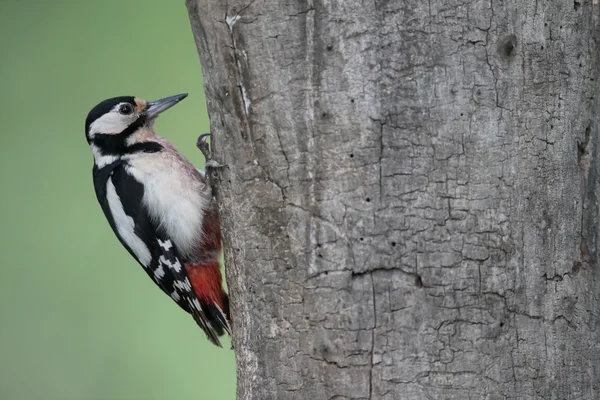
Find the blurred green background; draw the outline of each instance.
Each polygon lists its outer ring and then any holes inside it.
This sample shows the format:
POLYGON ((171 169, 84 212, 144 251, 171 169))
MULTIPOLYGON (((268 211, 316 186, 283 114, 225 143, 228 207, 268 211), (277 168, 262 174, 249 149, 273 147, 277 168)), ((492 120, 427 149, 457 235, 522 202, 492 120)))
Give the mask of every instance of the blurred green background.
POLYGON ((91 178, 92 157, 84 137, 84 120, 89 110, 101 100, 118 95, 135 95, 150 100, 187 91, 191 96, 158 119, 157 131, 171 140, 200 168, 203 158, 194 146, 197 134, 209 131, 200 68, 184 1, 135 0, 119 1, 38 0, 34 1, 0 0, 0 399, 114 400, 191 399, 215 400, 235 398, 235 359, 227 341, 223 350, 210 345, 194 321, 157 288, 116 240, 96 201, 91 178))

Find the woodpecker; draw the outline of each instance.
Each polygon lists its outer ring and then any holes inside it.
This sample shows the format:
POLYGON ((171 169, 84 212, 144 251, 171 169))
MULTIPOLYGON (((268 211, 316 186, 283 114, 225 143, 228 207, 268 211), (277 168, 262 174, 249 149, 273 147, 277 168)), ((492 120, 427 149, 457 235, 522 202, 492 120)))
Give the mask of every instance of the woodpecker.
MULTIPOLYGON (((101 102, 91 109, 85 121, 86 138, 94 158, 93 181, 98 201, 110 226, 121 243, 143 268, 152 280, 185 311, 190 313, 212 343, 221 347, 219 339, 225 332, 231 334, 229 323, 229 299, 222 287, 222 279, 219 267, 219 258, 221 247, 221 235, 217 211, 212 200, 211 188, 204 173, 198 170, 167 140, 155 134, 154 123, 159 114, 183 100, 188 94, 181 94, 150 102, 134 96, 114 97, 101 102)), ((202 135, 197 145, 206 147, 206 135, 202 135)))

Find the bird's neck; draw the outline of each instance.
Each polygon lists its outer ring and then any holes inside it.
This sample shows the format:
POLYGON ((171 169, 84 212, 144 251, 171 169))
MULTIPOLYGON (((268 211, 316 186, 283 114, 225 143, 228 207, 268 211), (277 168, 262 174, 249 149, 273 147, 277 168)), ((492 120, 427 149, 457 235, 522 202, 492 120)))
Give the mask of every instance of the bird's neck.
POLYGON ((90 148, 92 152, 94 159, 95 164, 98 168, 102 168, 120 160, 122 155, 116 153, 106 152, 106 150, 92 142, 90 144, 90 148))
POLYGON ((156 135, 151 126, 145 125, 135 131, 126 138, 125 139, 125 147, 129 147, 138 143, 142 143, 151 142, 155 141, 156 135))
POLYGON ((163 148, 152 128, 148 126, 142 126, 133 132, 126 135, 121 134, 113 135, 97 135, 90 143, 90 147, 94 157, 95 163, 99 168, 118 161, 125 156, 130 156, 139 153, 154 153, 162 150, 163 148))

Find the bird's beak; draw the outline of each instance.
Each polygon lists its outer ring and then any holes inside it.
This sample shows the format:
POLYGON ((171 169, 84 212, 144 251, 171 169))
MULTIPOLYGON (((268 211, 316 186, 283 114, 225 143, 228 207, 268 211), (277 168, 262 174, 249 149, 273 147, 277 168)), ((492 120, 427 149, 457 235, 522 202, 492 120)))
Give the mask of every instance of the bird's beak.
POLYGON ((161 113, 166 110, 170 108, 188 96, 187 92, 181 94, 175 95, 153 101, 148 103, 147 106, 143 112, 143 115, 147 117, 148 119, 152 119, 156 117, 161 113))

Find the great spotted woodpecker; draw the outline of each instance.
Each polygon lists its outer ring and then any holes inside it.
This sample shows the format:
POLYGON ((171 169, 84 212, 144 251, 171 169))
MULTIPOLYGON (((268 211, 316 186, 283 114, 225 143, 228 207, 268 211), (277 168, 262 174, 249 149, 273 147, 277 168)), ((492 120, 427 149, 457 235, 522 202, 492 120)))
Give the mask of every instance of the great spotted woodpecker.
MULTIPOLYGON (((184 99, 188 94, 181 94, 150 102, 131 96, 116 97, 101 102, 90 111, 85 122, 86 137, 94 157, 93 178, 96 195, 108 222, 121 243, 142 266, 153 281, 182 308, 191 314, 213 344, 220 346, 219 338, 226 330, 230 335, 229 318, 229 299, 223 289, 219 263, 221 236, 217 211, 213 205, 211 190, 203 173, 195 168, 169 141, 156 135, 153 129, 154 122, 158 115, 184 99)), ((199 146, 206 143, 201 135, 199 146)))

